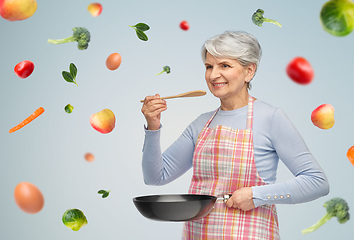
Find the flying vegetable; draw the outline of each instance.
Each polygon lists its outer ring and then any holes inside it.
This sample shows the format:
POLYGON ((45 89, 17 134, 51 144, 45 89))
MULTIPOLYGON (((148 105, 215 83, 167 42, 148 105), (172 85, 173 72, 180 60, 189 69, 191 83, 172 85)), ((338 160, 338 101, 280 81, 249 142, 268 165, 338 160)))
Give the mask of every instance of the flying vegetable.
POLYGON ((158 73, 154 75, 159 75, 165 72, 167 73, 165 74, 169 74, 170 72, 170 67, 168 66, 164 66, 163 69, 164 70, 159 73, 158 73))
POLYGON ((141 40, 144 41, 148 41, 148 37, 144 32, 149 30, 150 28, 147 24, 143 23, 139 23, 135 25, 131 26, 130 24, 129 27, 132 27, 136 32, 137 37, 141 40))
POLYGON ((320 219, 317 223, 310 227, 301 231, 304 234, 310 233, 316 230, 333 217, 337 217, 338 222, 342 224, 348 221, 350 217, 349 211, 349 207, 347 203, 344 199, 336 197, 330 200, 326 202, 325 201, 324 207, 326 207, 327 212, 322 219, 320 219))
POLYGON ((81 227, 86 225, 88 222, 84 214, 81 210, 77 209, 69 209, 63 214, 62 219, 63 224, 74 231, 78 231, 81 227))
POLYGON ((337 37, 346 36, 354 30, 354 2, 351 0, 330 0, 323 5, 320 14, 320 19, 323 29, 330 34, 337 37))
POLYGON ((73 31, 73 35, 70 37, 62 39, 58 39, 54 40, 55 39, 48 39, 48 43, 57 44, 67 43, 76 41, 78 44, 77 46, 79 50, 83 50, 87 49, 91 38, 90 33, 86 28, 82 27, 76 27, 72 29, 73 31))
POLYGON ((65 112, 69 113, 68 114, 72 113, 72 112, 74 108, 71 104, 67 104, 64 108, 65 112))
POLYGON ((99 189, 98 194, 102 194, 102 198, 104 198, 108 197, 111 190, 108 191, 104 190, 100 190, 99 189))
POLYGON ((74 63, 70 63, 69 68, 70 72, 64 71, 62 71, 62 75, 65 81, 66 80, 68 82, 75 83, 78 87, 77 81, 76 83, 77 68, 75 64, 74 63))
POLYGON ((252 22, 256 25, 261 27, 263 23, 264 22, 268 22, 278 25, 280 28, 282 25, 280 23, 274 20, 273 20, 266 18, 263 17, 264 11, 265 10, 259 9, 257 11, 253 13, 252 18, 252 22))

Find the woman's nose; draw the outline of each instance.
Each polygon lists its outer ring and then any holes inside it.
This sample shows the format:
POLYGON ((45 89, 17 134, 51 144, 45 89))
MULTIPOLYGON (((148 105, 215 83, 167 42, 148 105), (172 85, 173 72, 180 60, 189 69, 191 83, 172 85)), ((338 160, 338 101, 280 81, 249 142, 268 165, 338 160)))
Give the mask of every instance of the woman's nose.
POLYGON ((217 68, 213 68, 212 70, 211 68, 210 79, 211 80, 213 80, 219 78, 221 75, 221 73, 219 69, 217 68))

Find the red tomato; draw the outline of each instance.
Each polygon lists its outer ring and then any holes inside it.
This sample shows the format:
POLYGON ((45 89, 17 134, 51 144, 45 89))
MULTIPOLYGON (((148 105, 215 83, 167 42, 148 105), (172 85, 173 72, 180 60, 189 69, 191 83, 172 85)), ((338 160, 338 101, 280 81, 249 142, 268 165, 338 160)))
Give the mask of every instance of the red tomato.
POLYGON ((17 76, 21 78, 26 78, 31 75, 34 70, 34 63, 28 60, 24 60, 26 61, 19 62, 15 67, 14 70, 17 76))
POLYGON ((182 30, 186 30, 185 31, 189 29, 189 25, 187 21, 183 21, 180 23, 180 27, 182 30))
POLYGON ((296 57, 289 63, 286 69, 286 71, 289 77, 295 82, 299 84, 305 85, 311 83, 313 79, 314 75, 314 72, 309 62, 304 58, 300 57, 296 57))

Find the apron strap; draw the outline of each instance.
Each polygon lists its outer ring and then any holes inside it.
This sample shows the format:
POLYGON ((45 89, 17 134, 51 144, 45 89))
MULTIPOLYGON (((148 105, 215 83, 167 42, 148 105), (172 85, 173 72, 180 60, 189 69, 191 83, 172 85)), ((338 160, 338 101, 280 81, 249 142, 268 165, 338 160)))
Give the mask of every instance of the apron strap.
POLYGON ((208 128, 210 124, 216 115, 220 108, 221 107, 217 108, 214 112, 212 116, 205 125, 204 128, 208 128))
POLYGON ((253 111, 254 99, 250 94, 249 96, 248 106, 247 119, 247 129, 248 129, 252 130, 253 124, 253 111))

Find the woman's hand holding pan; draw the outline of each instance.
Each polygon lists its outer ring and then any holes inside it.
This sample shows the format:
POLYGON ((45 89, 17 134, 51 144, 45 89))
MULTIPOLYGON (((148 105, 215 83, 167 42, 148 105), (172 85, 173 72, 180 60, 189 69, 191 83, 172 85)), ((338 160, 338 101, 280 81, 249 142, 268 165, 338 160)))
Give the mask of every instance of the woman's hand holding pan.
POLYGON ((167 105, 165 100, 160 99, 160 96, 161 95, 157 94, 153 96, 149 96, 145 97, 143 105, 141 110, 145 117, 147 122, 147 126, 148 130, 153 130, 151 131, 158 130, 160 127, 161 112, 165 111, 167 109, 167 105))
POLYGON ((255 206, 252 197, 253 193, 252 192, 252 188, 250 187, 243 187, 245 188, 241 188, 235 191, 230 198, 226 203, 227 207, 232 207, 245 211, 247 211, 255 208, 255 206))

